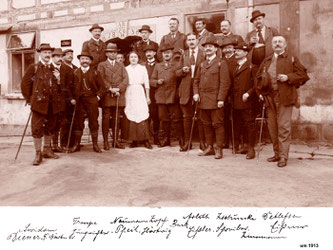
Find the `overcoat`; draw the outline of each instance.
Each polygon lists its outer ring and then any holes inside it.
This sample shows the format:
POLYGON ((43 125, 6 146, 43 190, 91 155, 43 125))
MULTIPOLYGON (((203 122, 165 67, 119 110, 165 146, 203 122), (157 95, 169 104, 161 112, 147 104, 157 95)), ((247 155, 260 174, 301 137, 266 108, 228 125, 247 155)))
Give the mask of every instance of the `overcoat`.
POLYGON ((61 85, 63 89, 65 97, 65 99, 68 103, 72 98, 73 100, 73 92, 74 82, 73 84, 74 79, 74 75, 73 73, 75 69, 77 69, 78 68, 74 65, 71 65, 74 67, 72 68, 64 63, 63 62, 60 68, 60 73, 61 85))
POLYGON ((106 60, 106 56, 105 52, 106 48, 106 44, 101 40, 100 39, 97 43, 94 39, 91 38, 90 40, 84 42, 82 46, 82 52, 88 52, 93 58, 93 60, 91 64, 91 67, 97 68, 98 64, 106 60))
POLYGON ((133 47, 133 50, 137 52, 139 56, 140 60, 140 62, 145 62, 147 61, 145 53, 145 49, 148 45, 152 45, 154 47, 155 51, 157 51, 159 46, 158 45, 156 42, 150 40, 147 42, 142 41, 144 40, 140 40, 136 42, 133 47))
POLYGON ((163 59, 162 56, 162 52, 161 54, 160 49, 165 47, 166 44, 170 45, 174 48, 173 51, 174 53, 179 51, 180 50, 185 50, 187 45, 186 44, 186 36, 185 34, 178 31, 177 32, 175 37, 173 40, 171 33, 167 33, 169 34, 163 36, 160 43, 159 49, 157 54, 157 58, 161 63, 163 59))

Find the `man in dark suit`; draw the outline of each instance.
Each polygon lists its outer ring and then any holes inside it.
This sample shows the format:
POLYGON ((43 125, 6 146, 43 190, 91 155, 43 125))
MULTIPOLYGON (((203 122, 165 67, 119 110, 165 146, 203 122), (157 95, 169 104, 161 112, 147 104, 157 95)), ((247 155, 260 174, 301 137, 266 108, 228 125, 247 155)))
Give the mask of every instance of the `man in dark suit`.
POLYGON ((89 40, 84 42, 82 46, 82 51, 91 55, 93 59, 91 64, 90 67, 97 69, 97 67, 99 63, 106 60, 105 52, 106 46, 106 45, 101 39, 100 41, 101 34, 103 31, 105 29, 97 24, 93 24, 91 28, 88 30, 92 33, 92 38, 89 40))
POLYGON ((202 44, 205 43, 206 39, 209 37, 215 36, 214 35, 214 34, 206 29, 206 24, 205 19, 201 18, 197 18, 195 22, 195 27, 198 38, 198 47, 199 45, 200 49, 203 49, 202 44))
POLYGON ((239 35, 235 34, 232 33, 231 28, 231 22, 228 20, 222 20, 220 24, 220 28, 222 33, 216 34, 218 43, 221 47, 225 39, 231 39, 235 44, 236 46, 238 43, 242 43, 244 42, 243 38, 239 35))
POLYGON ((137 52, 139 56, 140 61, 139 62, 141 63, 146 62, 147 59, 145 54, 145 50, 148 45, 153 46, 155 51, 159 50, 158 49, 158 44, 155 42, 149 39, 150 36, 153 31, 151 29, 149 25, 141 25, 143 26, 139 29, 140 35, 142 39, 135 43, 133 50, 137 52))
POLYGON ((290 143, 292 110, 294 105, 298 106, 298 96, 296 88, 305 83, 309 78, 304 67, 296 57, 286 52, 287 42, 283 36, 275 36, 272 40, 273 55, 265 58, 259 68, 255 83, 257 92, 261 100, 264 100, 268 119, 268 129, 273 144, 274 156, 267 159, 268 162, 278 162, 278 167, 284 167, 287 165, 290 143), (267 72, 269 74, 271 81, 267 86, 261 86, 260 76, 262 76, 263 72, 267 72))
POLYGON ((124 147, 118 140, 119 131, 120 125, 120 116, 124 113, 125 101, 125 93, 128 83, 128 75, 126 70, 123 64, 116 61, 117 53, 119 51, 116 44, 110 43, 106 47, 107 60, 103 62, 98 65, 98 70, 100 74, 104 81, 105 86, 108 91, 102 99, 102 128, 104 143, 104 149, 109 151, 110 147, 108 141, 108 137, 110 122, 110 117, 112 117, 113 144, 115 148, 124 149, 124 147), (118 114, 116 118, 116 110, 118 107, 118 114), (117 130, 115 130, 116 124, 117 119, 117 130))
POLYGON ((106 90, 104 84, 103 79, 97 70, 89 66, 94 58, 87 53, 82 53, 77 56, 80 61, 81 67, 73 71, 74 77, 74 97, 71 101, 76 107, 76 111, 74 124, 74 128, 75 140, 74 145, 70 152, 75 152, 80 150, 80 143, 83 132, 84 126, 84 113, 86 113, 88 117, 88 123, 93 144, 93 150, 98 153, 102 152, 98 145, 98 127, 99 129, 98 118, 99 114, 98 107, 98 103, 100 99, 104 96, 106 90))
POLYGON ((172 60, 174 48, 170 45, 166 45, 163 47, 159 47, 163 57, 163 62, 157 64, 154 69, 151 78, 150 85, 156 88, 155 95, 156 102, 158 106, 158 113, 162 128, 163 132, 163 139, 160 144, 160 147, 170 146, 170 135, 171 123, 173 123, 175 130, 175 135, 179 142, 179 146, 182 147, 184 146, 183 132, 182 127, 182 114, 180 110, 179 106, 176 100, 177 90, 176 72, 177 66, 172 60))
POLYGON ((169 23, 169 27, 170 31, 171 32, 166 35, 163 36, 161 40, 159 49, 157 55, 157 59, 160 61, 164 60, 163 59, 162 54, 161 47, 165 47, 166 45, 170 45, 174 48, 173 51, 173 60, 178 61, 180 60, 180 58, 184 51, 186 47, 186 35, 183 33, 179 32, 178 27, 179 29, 179 20, 176 18, 170 18, 169 23))
POLYGON ((193 98, 195 102, 199 101, 199 107, 201 110, 200 117, 204 126, 205 137, 208 145, 206 149, 201 153, 199 154, 200 156, 213 155, 215 154, 215 159, 220 159, 223 157, 222 148, 224 140, 224 116, 223 107, 230 85, 230 79, 228 69, 226 62, 217 57, 216 54, 218 47, 217 42, 215 38, 209 38, 203 45, 205 49, 206 59, 199 67, 194 80, 194 94, 193 98), (215 133, 215 138, 216 146, 214 149, 214 131, 215 133))
MULTIPOLYGON (((62 148, 68 147, 67 146, 68 139, 70 127, 74 110, 74 104, 70 102, 73 98, 73 90, 74 84, 73 82, 74 78, 73 71, 78 68, 72 63, 73 57, 73 49, 67 49, 63 51, 63 60, 60 68, 60 72, 61 86, 63 87, 65 99, 66 106, 65 108, 64 121, 60 129, 60 144, 62 148)), ((74 141, 74 134, 72 133, 69 147, 73 147, 74 141)))
MULTIPOLYGON (((195 74, 204 59, 204 52, 199 48, 197 36, 193 33, 189 33, 187 36, 187 44, 189 49, 185 51, 184 55, 181 62, 180 67, 177 71, 177 76, 182 78, 178 91, 179 97, 179 101, 183 116, 183 124, 185 140, 185 146, 180 148, 180 151, 183 152, 187 151, 190 146, 189 141, 192 122, 194 111, 192 99, 193 95, 193 83, 195 74)), ((199 130, 200 146, 201 150, 205 150, 205 147, 202 132, 203 129, 199 130)), ((202 126, 200 121, 200 125, 202 126)))
MULTIPOLYGON (((156 87, 150 86, 150 91, 149 91, 151 103, 149 105, 149 112, 150 116, 149 118, 151 122, 152 120, 153 126, 153 132, 154 144, 158 146, 160 145, 159 139, 158 137, 159 127, 160 123, 158 115, 158 109, 155 97, 156 87)), ((147 60, 145 64, 146 67, 148 72, 149 79, 151 82, 151 77, 156 64, 156 58, 155 58, 157 50, 156 46, 155 46, 151 44, 146 46, 144 50, 147 60)))
POLYGON ((27 69, 22 79, 21 86, 22 95, 23 95, 27 103, 31 105, 32 118, 31 119, 31 130, 36 154, 32 165, 39 165, 42 161, 43 157, 56 159, 60 157, 54 153, 51 147, 51 140, 52 136, 55 132, 57 115, 62 109, 62 103, 63 99, 60 81, 60 73, 56 71, 54 67, 51 63, 51 59, 53 48, 48 44, 42 43, 37 51, 40 56, 40 61, 36 64, 31 64, 27 69), (41 152, 42 142, 42 138, 44 135, 44 142, 43 153, 41 152))
POLYGON ((232 105, 234 114, 235 142, 235 151, 238 151, 240 142, 240 138, 241 132, 247 139, 248 150, 247 154, 246 159, 253 159, 255 156, 254 146, 256 137, 255 128, 255 116, 254 107, 256 103, 256 94, 254 88, 251 66, 251 62, 247 59, 247 55, 249 50, 248 46, 244 43, 239 43, 235 48, 235 57, 237 61, 237 66, 234 72, 233 80, 232 97, 232 105))

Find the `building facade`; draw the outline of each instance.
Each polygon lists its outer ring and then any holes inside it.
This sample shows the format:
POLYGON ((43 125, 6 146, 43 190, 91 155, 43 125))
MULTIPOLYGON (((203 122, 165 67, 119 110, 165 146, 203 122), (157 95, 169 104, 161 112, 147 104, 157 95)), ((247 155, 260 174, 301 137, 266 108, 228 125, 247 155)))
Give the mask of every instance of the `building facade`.
POLYGON ((38 55, 35 51, 40 43, 49 43, 55 47, 70 48, 74 49, 74 64, 79 64, 75 56, 81 52, 82 43, 90 38, 89 27, 96 22, 105 28, 101 39, 106 40, 115 37, 124 37, 137 34, 139 28, 144 24, 149 24, 153 31, 151 39, 159 43, 162 36, 168 32, 168 20, 172 17, 177 17, 180 21, 180 30, 186 33, 192 31, 194 18, 198 16, 205 17, 209 22, 209 29, 215 33, 219 33, 219 21, 226 19, 231 20, 233 32, 241 35, 245 38, 246 33, 253 29, 250 19, 252 11, 256 9, 266 13, 266 25, 277 28, 288 40, 288 45, 301 60, 308 70, 311 80, 299 90, 300 95, 301 107, 293 111, 293 138, 308 141, 316 140, 329 142, 333 141, 333 90, 332 71, 333 45, 332 41, 333 29, 331 24, 333 20, 333 1, 329 0, 0 0, 0 124, 0 135, 20 134, 29 114, 29 107, 25 106, 20 90, 20 82, 26 68, 31 63, 38 60, 38 55))

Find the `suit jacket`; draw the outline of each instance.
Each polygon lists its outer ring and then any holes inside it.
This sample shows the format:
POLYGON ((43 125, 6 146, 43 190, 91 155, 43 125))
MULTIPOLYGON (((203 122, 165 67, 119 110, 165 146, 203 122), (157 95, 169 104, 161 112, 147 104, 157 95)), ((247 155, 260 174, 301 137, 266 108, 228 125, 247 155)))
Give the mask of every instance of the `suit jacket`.
POLYGON ((236 68, 233 75, 233 87, 232 91, 233 107, 235 109, 246 109, 253 108, 255 99, 254 99, 256 95, 254 89, 254 85, 252 75, 252 71, 251 64, 249 60, 248 60, 238 69, 236 68), (244 93, 248 93, 250 95, 247 101, 243 103, 242 97, 244 93))
POLYGON ((185 34, 178 31, 177 31, 176 35, 174 39, 172 38, 171 33, 168 34, 163 36, 161 40, 159 49, 157 55, 158 60, 161 62, 163 61, 162 54, 160 51, 160 49, 164 47, 167 44, 169 44, 173 46, 174 48, 173 52, 177 52, 180 50, 185 50, 186 46, 186 36, 185 34))
MULTIPOLYGON (((178 89, 178 94, 180 99, 180 103, 181 105, 185 105, 190 101, 192 100, 193 94, 193 84, 194 78, 190 77, 192 76, 192 70, 189 71, 191 72, 185 73, 182 68, 185 66, 190 66, 190 51, 186 50, 182 58, 182 60, 177 71, 176 72, 177 77, 181 77, 181 82, 178 89)), ((203 60, 205 59, 203 50, 200 49, 199 48, 194 71, 194 77, 196 73, 203 60)))
POLYGON ((222 46, 224 39, 228 38, 235 42, 236 42, 237 46, 239 43, 243 43, 244 41, 242 37, 242 36, 231 33, 230 34, 226 36, 220 33, 215 35, 217 39, 218 44, 220 45, 218 46, 222 46))
MULTIPOLYGON (((149 81, 151 81, 151 77, 155 67, 157 63, 156 60, 153 65, 149 65, 147 61, 145 64, 148 74, 149 78, 149 81)), ((151 103, 156 103, 155 97, 156 87, 153 87, 150 83, 150 89, 149 93, 150 95, 151 103)))
POLYGON ((151 86, 156 88, 155 93, 155 99, 157 104, 172 104, 176 102, 177 85, 177 81, 176 72, 177 67, 175 63, 171 62, 168 63, 167 67, 164 62, 160 63, 156 64, 152 74, 150 84, 151 86), (158 79, 164 79, 164 83, 162 84, 158 84, 158 79))
POLYGON ((229 74, 231 81, 233 80, 234 72, 237 66, 237 59, 235 58, 235 54, 234 54, 229 58, 223 57, 223 60, 225 60, 228 66, 229 74))
MULTIPOLYGON (((106 92, 106 89, 104 84, 103 79, 100 74, 96 69, 90 67, 90 68, 87 73, 88 75, 88 84, 95 95, 100 97, 102 99, 106 92)), ((77 101, 78 101, 80 97, 83 93, 82 86, 83 88, 83 76, 82 78, 83 73, 81 69, 82 68, 78 68, 73 71, 74 76, 74 96, 77 101)))
MULTIPOLYGON (((120 89, 119 106, 124 107, 125 105, 125 92, 128 85, 129 80, 127 72, 123 64, 117 62, 116 61, 114 66, 112 66, 110 62, 107 60, 103 62, 101 62, 98 66, 98 70, 100 74, 103 79, 105 86, 106 89, 109 90, 110 87, 114 88, 118 88, 120 89)), ((116 96, 112 97, 110 91, 107 91, 107 93, 106 94, 102 100, 102 107, 105 107, 116 106, 117 101, 117 97, 116 96)))
POLYGON ((201 49, 203 49, 202 44, 206 42, 207 38, 212 37, 214 37, 214 34, 213 33, 208 31, 205 29, 203 33, 204 34, 199 35, 198 38, 198 44, 201 49))
POLYGON ((200 98, 199 109, 217 109, 217 101, 225 101, 227 94, 231 84, 229 74, 227 63, 216 56, 210 64, 209 64, 207 59, 201 63, 195 76, 194 83, 194 89, 193 87, 194 94, 199 94, 200 98))
MULTIPOLYGON (((290 55, 286 52, 282 53, 284 54, 278 56, 277 61, 276 70, 276 74, 286 74, 288 77, 288 81, 284 82, 277 81, 281 104, 286 106, 293 105, 297 104, 298 97, 296 88, 300 82, 303 82, 309 80, 305 67, 301 64, 297 57, 294 57, 294 61, 292 55, 290 55)), ((257 86, 257 77, 260 76, 263 70, 268 70, 272 60, 273 55, 265 58, 259 68, 257 75, 255 79, 255 86, 257 86)), ((256 93, 261 94, 258 88, 256 93)))
POLYGON ((21 84, 21 88, 22 94, 27 102, 31 104, 31 110, 45 115, 48 113, 49 108, 50 100, 52 100, 52 111, 54 115, 64 110, 64 96, 60 81, 59 81, 54 77, 53 72, 55 69, 53 65, 51 64, 49 69, 40 62, 36 64, 29 65, 22 79, 21 84))
POLYGON ((73 84, 74 79, 74 75, 73 73, 76 68, 77 70, 77 67, 76 66, 72 64, 73 68, 64 63, 63 62, 60 69, 60 73, 61 85, 63 89, 65 97, 65 100, 68 102, 73 99, 74 83, 73 84))
MULTIPOLYGON (((148 43, 145 43, 142 39, 134 44, 133 49, 135 51, 139 54, 140 62, 145 62, 147 61, 145 53, 145 49, 148 44, 148 43)), ((149 46, 150 45, 152 45, 155 49, 157 52, 158 48, 158 44, 156 42, 149 40, 149 46)))
POLYGON ((82 52, 88 52, 93 58, 92 65, 91 63, 90 67, 97 68, 98 64, 101 62, 106 60, 106 56, 105 52, 106 48, 106 44, 102 41, 100 39, 98 43, 94 40, 92 38, 89 40, 84 42, 82 46, 82 52))
MULTIPOLYGON (((266 26, 265 37, 264 36, 265 44, 265 57, 267 57, 273 54, 272 44, 272 40, 273 36, 275 36, 279 35, 279 32, 274 28, 266 26)), ((246 37, 245 41, 249 46, 251 48, 251 52, 250 50, 249 55, 250 61, 252 61, 252 56, 253 48, 255 44, 250 44, 250 38, 254 36, 256 36, 257 31, 255 30, 253 30, 247 34, 246 37)))

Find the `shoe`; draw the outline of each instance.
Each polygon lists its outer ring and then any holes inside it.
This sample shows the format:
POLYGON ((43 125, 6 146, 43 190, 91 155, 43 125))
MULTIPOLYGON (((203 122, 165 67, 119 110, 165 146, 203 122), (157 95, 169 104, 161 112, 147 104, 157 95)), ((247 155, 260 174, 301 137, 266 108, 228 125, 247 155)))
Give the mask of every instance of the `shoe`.
POLYGON ((200 147, 199 145, 200 150, 205 151, 206 147, 207 148, 206 144, 202 141, 200 141, 200 147))
POLYGON ((185 138, 181 137, 179 139, 179 144, 180 148, 184 147, 185 143, 184 139, 185 138))
POLYGON ((215 157, 213 158, 218 159, 222 159, 223 157, 223 153, 222 148, 218 147, 216 147, 215 149, 214 147, 215 153, 215 157))
POLYGON ((157 135, 154 135, 154 137, 153 141, 155 145, 159 146, 160 144, 160 142, 157 135))
POLYGON ((75 144, 70 150, 69 148, 69 153, 79 152, 81 147, 83 147, 79 145, 81 144, 75 144))
POLYGON ((242 147, 241 149, 237 149, 235 150, 235 154, 247 154, 248 152, 248 150, 247 149, 242 147))
POLYGON ((138 146, 137 143, 137 141, 133 141, 129 146, 129 148, 134 148, 138 146))
POLYGON ((166 138, 162 138, 164 139, 161 141, 159 146, 157 147, 163 147, 170 146, 170 139, 168 137, 164 137, 166 138))
POLYGON ((222 148, 224 149, 228 149, 229 148, 229 144, 224 144, 222 148))
POLYGON ((35 158, 33 162, 33 165, 40 165, 40 164, 42 161, 43 157, 41 151, 36 151, 35 158))
POLYGON ((197 155, 202 156, 215 155, 215 150, 214 152, 213 146, 209 145, 208 145, 206 149, 202 152, 197 155))
POLYGON ((272 156, 274 157, 267 158, 267 161, 270 162, 277 162, 281 159, 276 155, 272 156))
POLYGON ((98 153, 101 153, 102 151, 99 147, 97 143, 93 143, 93 150, 98 153))
POLYGON ((125 145, 124 147, 119 141, 115 141, 114 143, 114 147, 120 149, 125 149, 125 145))
POLYGON ((255 157, 255 151, 252 147, 250 150, 249 148, 247 155, 246 154, 246 159, 250 160, 248 159, 254 159, 255 157))
POLYGON ((281 158, 278 162, 277 166, 283 168, 281 167, 285 167, 287 164, 287 159, 283 158, 281 158))
POLYGON ((110 146, 108 141, 104 141, 104 150, 110 150, 110 146))
POLYGON ((63 148, 62 148, 57 145, 53 145, 52 149, 54 153, 55 152, 62 153, 64 152, 63 148))
POLYGON ((45 149, 44 150, 42 154, 44 158, 48 158, 57 159, 60 157, 58 155, 54 154, 53 150, 49 147, 48 147, 45 149))
POLYGON ((147 139, 144 143, 144 146, 148 149, 153 149, 153 148, 147 139))
POLYGON ((189 144, 189 141, 187 141, 184 146, 179 149, 180 152, 186 152, 189 150, 187 149, 192 149, 192 144, 189 144))

